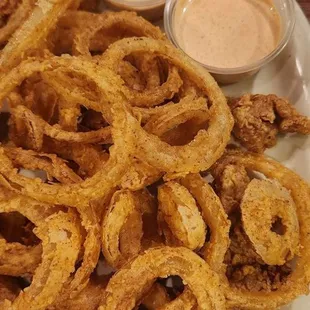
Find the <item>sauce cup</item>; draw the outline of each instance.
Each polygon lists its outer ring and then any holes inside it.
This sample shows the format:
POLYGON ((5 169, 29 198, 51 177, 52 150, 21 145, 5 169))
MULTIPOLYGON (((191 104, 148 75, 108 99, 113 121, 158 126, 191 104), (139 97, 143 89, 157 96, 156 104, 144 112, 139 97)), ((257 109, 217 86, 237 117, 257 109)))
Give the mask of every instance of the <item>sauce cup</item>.
MULTIPOLYGON (((281 53, 289 41, 293 31, 295 23, 295 11, 294 0, 273 0, 273 4, 279 15, 281 26, 281 33, 277 45, 274 50, 263 58, 244 66, 232 68, 222 68, 211 66, 205 63, 202 63, 196 60, 199 64, 206 68, 220 84, 229 84, 234 83, 251 76, 259 71, 264 66, 270 62, 281 53)), ((189 1, 196 1, 194 0, 167 0, 164 13, 164 26, 166 34, 170 41, 177 47, 185 52, 178 41, 175 27, 178 27, 178 23, 174 22, 175 17, 176 5, 178 1, 182 1, 178 5, 186 6, 189 1)))

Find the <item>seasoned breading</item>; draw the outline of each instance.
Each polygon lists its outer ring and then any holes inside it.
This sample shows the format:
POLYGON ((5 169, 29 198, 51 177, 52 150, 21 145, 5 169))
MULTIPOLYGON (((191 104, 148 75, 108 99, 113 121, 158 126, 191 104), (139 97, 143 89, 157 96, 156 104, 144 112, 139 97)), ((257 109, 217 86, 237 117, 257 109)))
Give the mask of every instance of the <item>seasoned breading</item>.
POLYGON ((263 153, 266 148, 269 148, 275 145, 277 141, 276 137, 279 131, 283 133, 294 132, 304 134, 310 134, 310 119, 298 113, 296 109, 286 100, 275 95, 253 95, 247 94, 239 98, 231 98, 227 101, 233 114, 235 123, 233 131, 234 135, 244 147, 251 151, 259 153, 263 153))

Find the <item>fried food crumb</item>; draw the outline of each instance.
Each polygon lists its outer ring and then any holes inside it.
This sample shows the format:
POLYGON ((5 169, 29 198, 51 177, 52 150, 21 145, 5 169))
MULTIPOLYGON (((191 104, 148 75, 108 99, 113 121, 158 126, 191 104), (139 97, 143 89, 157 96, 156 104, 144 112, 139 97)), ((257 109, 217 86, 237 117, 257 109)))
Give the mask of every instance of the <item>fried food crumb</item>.
POLYGON ((213 174, 214 180, 214 184, 215 190, 218 195, 219 196, 226 213, 229 215, 238 209, 245 190, 249 183, 250 183, 250 179, 245 168, 241 166, 237 165, 227 165, 221 172, 214 170, 213 174))
POLYGON ((310 134, 310 119, 298 113, 296 109, 286 100, 275 95, 253 95, 247 94, 239 98, 231 98, 227 100, 233 115, 235 123, 233 131, 234 135, 244 147, 251 151, 259 153, 263 153, 266 148, 273 147, 277 141, 277 135, 279 132, 284 133, 293 133, 310 134))
POLYGON ((251 291, 262 291, 270 292, 279 289, 283 284, 291 273, 292 269, 289 262, 288 262, 282 266, 272 266, 264 264, 262 260, 255 250, 241 226, 237 225, 231 232, 231 244, 229 249, 226 254, 225 261, 228 267, 227 268, 226 275, 229 280, 231 285, 239 289, 251 291))

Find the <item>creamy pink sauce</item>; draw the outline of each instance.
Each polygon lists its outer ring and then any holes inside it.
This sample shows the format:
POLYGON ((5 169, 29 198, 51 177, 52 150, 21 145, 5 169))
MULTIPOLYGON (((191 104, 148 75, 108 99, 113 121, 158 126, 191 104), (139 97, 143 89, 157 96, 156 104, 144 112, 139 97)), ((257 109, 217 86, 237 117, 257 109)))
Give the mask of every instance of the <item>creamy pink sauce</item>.
POLYGON ((174 11, 173 28, 176 39, 180 47, 190 56, 196 60, 204 64, 220 68, 234 68, 248 65, 265 57, 276 48, 281 34, 281 22, 279 14, 273 5, 272 0, 178 0, 174 11))

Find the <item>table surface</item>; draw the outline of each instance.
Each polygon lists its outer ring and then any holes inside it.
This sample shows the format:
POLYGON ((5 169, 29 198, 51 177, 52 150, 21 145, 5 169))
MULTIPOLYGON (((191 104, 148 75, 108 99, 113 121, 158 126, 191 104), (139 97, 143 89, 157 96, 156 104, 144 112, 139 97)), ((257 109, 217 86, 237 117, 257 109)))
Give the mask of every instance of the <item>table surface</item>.
POLYGON ((305 13, 309 21, 310 19, 310 0, 297 0, 300 5, 305 13))

